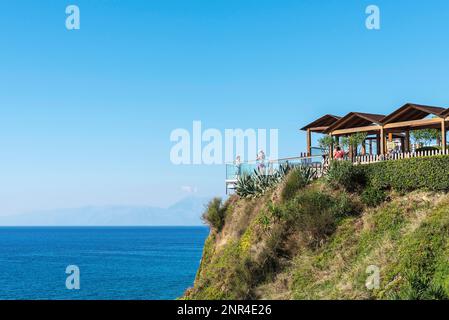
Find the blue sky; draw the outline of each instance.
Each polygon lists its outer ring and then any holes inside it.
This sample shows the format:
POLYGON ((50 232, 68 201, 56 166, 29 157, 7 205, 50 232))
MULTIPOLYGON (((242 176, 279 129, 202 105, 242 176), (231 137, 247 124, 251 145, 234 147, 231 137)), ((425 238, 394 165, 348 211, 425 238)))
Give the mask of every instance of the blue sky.
POLYGON ((170 161, 170 132, 176 128, 190 129, 194 120, 201 120, 205 128, 279 128, 279 156, 294 156, 305 149, 305 136, 297 129, 325 113, 343 115, 351 110, 387 114, 407 101, 449 107, 448 75, 449 71, 449 1, 357 1, 171 0, 145 0, 48 1, 1 0, 0 9, 0 215, 19 213, 25 211, 93 205, 129 204, 167 206, 187 195, 182 186, 196 186, 199 196, 223 195, 224 166, 175 166, 170 161), (65 7, 70 4, 78 5, 81 12, 81 31, 68 31, 65 27, 65 7), (381 30, 375 31, 365 29, 365 8, 372 3, 381 9, 381 30))

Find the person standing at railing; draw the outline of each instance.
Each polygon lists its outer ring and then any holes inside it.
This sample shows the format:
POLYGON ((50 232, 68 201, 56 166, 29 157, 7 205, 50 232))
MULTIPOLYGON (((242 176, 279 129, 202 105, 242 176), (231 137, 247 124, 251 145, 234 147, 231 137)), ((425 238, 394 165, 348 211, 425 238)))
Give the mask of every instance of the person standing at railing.
POLYGON ((236 169, 236 175, 239 176, 241 175, 241 159, 240 155, 237 155, 237 156, 234 162, 234 165, 236 169))
POLYGON ((263 150, 260 150, 258 154, 256 159, 257 163, 257 167, 260 174, 265 174, 265 154, 263 150))

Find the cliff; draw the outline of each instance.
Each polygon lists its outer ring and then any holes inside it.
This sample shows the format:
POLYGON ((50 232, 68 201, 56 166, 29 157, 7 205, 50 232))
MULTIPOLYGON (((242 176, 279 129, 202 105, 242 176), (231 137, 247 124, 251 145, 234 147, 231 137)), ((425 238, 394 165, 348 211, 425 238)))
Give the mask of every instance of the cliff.
POLYGON ((205 244, 203 256, 194 285, 184 294, 186 299, 449 299, 449 196, 447 192, 449 183, 442 183, 442 179, 449 180, 448 166, 441 168, 441 159, 428 163, 446 175, 427 179, 427 184, 423 186, 411 183, 410 179, 422 179, 420 170, 426 170, 427 163, 418 160, 400 165, 407 170, 400 173, 392 183, 386 183, 384 178, 374 172, 378 169, 385 173, 386 168, 365 167, 362 180, 360 169, 338 164, 331 169, 327 177, 305 183, 295 170, 275 186, 254 197, 243 198, 233 194, 224 204, 217 199, 210 203, 204 217, 211 225, 211 232, 205 244), (413 169, 415 164, 417 171, 412 175, 407 171, 413 169), (400 189, 405 185, 417 186, 400 189))

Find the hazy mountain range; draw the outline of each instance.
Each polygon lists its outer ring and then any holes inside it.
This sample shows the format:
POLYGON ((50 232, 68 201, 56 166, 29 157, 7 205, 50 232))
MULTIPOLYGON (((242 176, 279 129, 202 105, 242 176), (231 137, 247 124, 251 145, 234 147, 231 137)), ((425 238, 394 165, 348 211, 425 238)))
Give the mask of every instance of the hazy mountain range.
POLYGON ((40 211, 8 216, 0 216, 0 226, 192 226, 203 225, 201 218, 205 206, 209 199, 196 197, 188 197, 167 208, 162 208, 146 206, 93 206, 65 209, 58 209, 46 211, 40 211))

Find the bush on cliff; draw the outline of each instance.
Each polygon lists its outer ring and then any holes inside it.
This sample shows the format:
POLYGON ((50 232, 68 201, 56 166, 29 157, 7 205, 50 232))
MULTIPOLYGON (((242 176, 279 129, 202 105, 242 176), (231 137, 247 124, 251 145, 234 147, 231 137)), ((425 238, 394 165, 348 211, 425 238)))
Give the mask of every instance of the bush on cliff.
POLYGON ((281 199, 284 201, 291 199, 299 190, 303 188, 307 185, 314 179, 315 175, 314 170, 310 167, 301 166, 293 169, 287 176, 284 183, 281 194, 281 199))
POLYGON ((334 187, 342 187, 348 191, 362 191, 367 186, 383 190, 392 189, 401 192, 408 192, 416 190, 437 191, 449 191, 449 156, 446 155, 442 156, 434 156, 386 161, 365 165, 353 165, 348 161, 332 161, 326 178, 329 184, 334 187))
POLYGON ((361 199, 362 203, 369 207, 375 207, 379 205, 387 199, 387 195, 385 191, 379 188, 378 188, 371 186, 366 187, 361 194, 361 199))
POLYGON ((285 205, 286 217, 289 224, 296 228, 305 235, 308 245, 315 247, 321 244, 329 236, 334 232, 338 220, 348 215, 352 215, 356 211, 356 207, 345 193, 338 196, 327 194, 317 190, 309 189, 303 191, 285 205))
POLYGON ((202 218, 209 226, 217 231, 221 231, 224 224, 225 219, 227 210, 227 205, 222 203, 221 198, 213 198, 208 204, 206 210, 203 214, 202 218))
POLYGON ((355 166, 349 161, 331 161, 326 178, 327 182, 334 188, 343 188, 347 191, 352 192, 357 190, 365 186, 366 182, 366 175, 363 169, 359 166, 355 166))
POLYGON ((415 190, 440 191, 449 191, 449 156, 430 156, 432 157, 413 158, 381 162, 367 165, 356 166, 364 169, 364 174, 369 184, 380 189, 393 189, 400 192, 407 192, 415 190))

